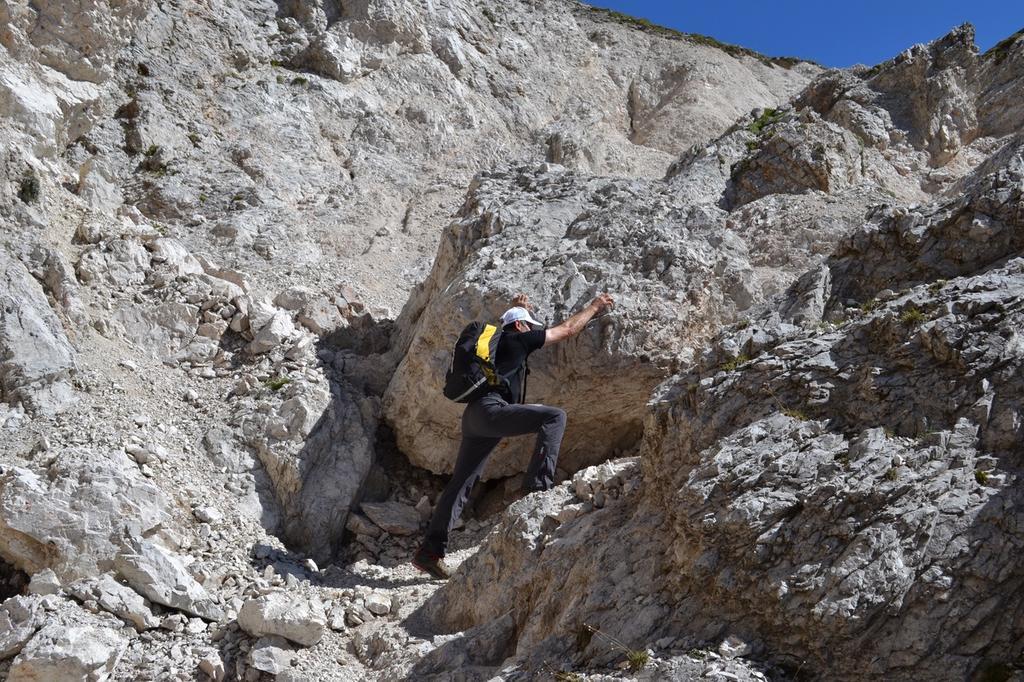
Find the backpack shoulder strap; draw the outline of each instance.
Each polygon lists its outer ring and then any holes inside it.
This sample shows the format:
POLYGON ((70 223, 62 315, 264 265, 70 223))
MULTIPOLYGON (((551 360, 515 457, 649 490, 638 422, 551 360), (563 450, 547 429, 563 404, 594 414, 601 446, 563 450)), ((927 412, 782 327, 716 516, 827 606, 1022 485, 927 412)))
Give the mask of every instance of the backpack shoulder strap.
POLYGON ((495 365, 498 343, 503 332, 496 325, 485 324, 476 342, 475 354, 479 361, 488 382, 492 385, 496 385, 500 378, 495 369, 495 365))

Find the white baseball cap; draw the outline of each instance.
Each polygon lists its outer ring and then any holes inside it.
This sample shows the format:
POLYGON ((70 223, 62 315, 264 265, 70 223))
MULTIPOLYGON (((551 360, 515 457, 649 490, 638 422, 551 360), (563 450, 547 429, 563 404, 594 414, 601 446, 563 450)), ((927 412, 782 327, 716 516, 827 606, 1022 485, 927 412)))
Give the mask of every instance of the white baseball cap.
POLYGON ((501 322, 503 327, 518 321, 525 321, 530 324, 539 327, 545 326, 533 317, 527 309, 523 307, 512 307, 505 312, 501 317, 501 322))

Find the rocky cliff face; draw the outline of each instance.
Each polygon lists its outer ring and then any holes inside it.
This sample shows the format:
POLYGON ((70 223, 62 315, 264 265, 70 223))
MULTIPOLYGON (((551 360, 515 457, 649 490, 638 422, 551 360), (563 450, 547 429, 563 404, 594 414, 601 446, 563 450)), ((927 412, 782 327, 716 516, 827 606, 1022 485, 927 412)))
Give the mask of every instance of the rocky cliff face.
MULTIPOLYGON (((457 406, 435 401, 448 357, 448 341, 470 320, 497 316, 517 290, 528 293, 551 324, 564 319, 601 290, 609 290, 619 301, 616 311, 567 348, 534 357, 529 399, 566 405, 571 416, 561 461, 568 473, 631 449, 641 435, 642 405, 656 384, 682 363, 688 363, 711 334, 777 293, 863 221, 869 206, 962 193, 962 177, 1000 146, 1001 131, 974 128, 955 135, 940 125, 954 110, 975 121, 982 93, 999 86, 979 80, 972 31, 965 27, 927 47, 920 46, 870 72, 828 74, 815 81, 787 108, 757 111, 708 145, 689 151, 661 180, 616 181, 582 177, 554 165, 527 174, 520 168, 478 176, 457 221, 448 227, 431 274, 400 316, 398 349, 407 349, 385 397, 385 414, 397 431, 399 445, 415 463, 441 473, 451 466, 457 440, 457 406), (935 172, 937 136, 958 153, 935 172), (923 99, 937 102, 933 117, 904 115, 923 99)), ((484 476, 501 476, 525 469, 530 443, 507 443, 484 476)))
POLYGON ((630 650, 637 676, 685 679, 719 672, 748 680, 802 669, 824 674, 946 677, 1001 670, 1019 658, 1013 485, 1020 445, 1018 341, 1022 51, 1019 35, 978 56, 969 26, 871 69, 836 72, 675 33, 574 3, 252 2, 96 2, 10 2, 0 7, 0 129, 9 143, 0 159, 3 289, 0 293, 0 597, 0 670, 12 679, 321 678, 336 680, 604 674, 630 650), (562 404, 571 413, 558 489, 505 506, 525 454, 514 441, 495 456, 476 514, 455 537, 456 561, 471 556, 448 588, 417 580, 406 562, 441 483, 455 449, 457 410, 437 397, 450 337, 469 320, 497 316, 512 293, 525 290, 554 324, 602 289, 621 304, 570 344, 535 356, 529 398, 562 404))
POLYGON ((661 384, 648 406, 639 467, 625 462, 615 471, 587 470, 555 493, 526 500, 511 508, 486 545, 427 606, 432 616, 460 631, 509 613, 516 626, 498 633, 534 667, 555 656, 600 665, 630 649, 661 641, 670 653, 701 643, 721 642, 722 651, 770 651, 789 672, 812 671, 841 679, 948 679, 1007 674, 1020 654, 1016 586, 1020 580, 1013 556, 1021 541, 1014 490, 1020 459, 1020 327, 1022 149, 1019 134, 1002 139, 998 151, 931 203, 913 207, 880 205, 867 213, 864 225, 836 243, 828 259, 808 272, 779 299, 714 339, 691 368, 661 384), (617 491, 598 500, 587 480, 595 479, 617 491))

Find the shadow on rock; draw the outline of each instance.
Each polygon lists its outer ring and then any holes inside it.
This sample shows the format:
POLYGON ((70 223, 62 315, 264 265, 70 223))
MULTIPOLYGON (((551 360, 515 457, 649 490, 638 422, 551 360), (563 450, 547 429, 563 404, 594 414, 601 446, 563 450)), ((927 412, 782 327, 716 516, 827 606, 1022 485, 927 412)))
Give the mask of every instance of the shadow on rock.
MULTIPOLYGON (((433 650, 417 662, 405 678, 407 680, 452 680, 452 671, 458 671, 461 680, 484 680, 493 678, 495 668, 515 652, 516 624, 510 612, 501 617, 456 635, 433 650)), ((407 623, 415 620, 411 616, 407 623)))

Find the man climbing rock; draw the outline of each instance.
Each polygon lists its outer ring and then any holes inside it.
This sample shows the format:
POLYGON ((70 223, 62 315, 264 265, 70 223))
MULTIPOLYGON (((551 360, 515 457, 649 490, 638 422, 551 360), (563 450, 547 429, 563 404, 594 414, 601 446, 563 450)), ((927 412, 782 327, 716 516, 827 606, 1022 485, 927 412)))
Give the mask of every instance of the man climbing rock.
POLYGON ((437 502, 424 541, 413 558, 413 566, 437 578, 446 579, 450 574, 442 563, 451 529, 461 513, 471 490, 480 477, 489 455, 504 437, 536 433, 536 445, 525 475, 523 490, 529 492, 548 489, 553 486, 559 449, 566 423, 566 413, 560 408, 537 404, 523 404, 526 360, 529 355, 542 347, 561 342, 578 335, 592 318, 613 306, 613 299, 606 293, 601 293, 585 308, 555 327, 545 329, 531 314, 532 309, 526 296, 521 294, 513 299, 513 306, 501 316, 502 334, 499 340, 494 364, 498 374, 509 379, 506 383, 495 386, 467 404, 462 417, 462 439, 452 477, 437 502))

